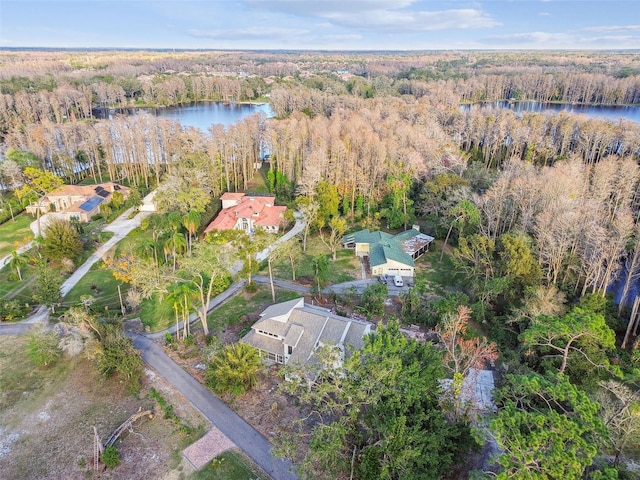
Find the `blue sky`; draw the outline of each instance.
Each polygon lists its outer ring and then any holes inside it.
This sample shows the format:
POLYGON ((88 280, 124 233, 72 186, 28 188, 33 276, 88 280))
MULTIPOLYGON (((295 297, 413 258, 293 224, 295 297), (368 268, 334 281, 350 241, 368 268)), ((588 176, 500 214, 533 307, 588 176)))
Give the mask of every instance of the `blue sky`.
POLYGON ((426 0, 126 0, 0 0, 0 47, 129 48, 363 50, 497 49, 640 49, 640 2, 636 0, 534 0, 438 1, 426 0))

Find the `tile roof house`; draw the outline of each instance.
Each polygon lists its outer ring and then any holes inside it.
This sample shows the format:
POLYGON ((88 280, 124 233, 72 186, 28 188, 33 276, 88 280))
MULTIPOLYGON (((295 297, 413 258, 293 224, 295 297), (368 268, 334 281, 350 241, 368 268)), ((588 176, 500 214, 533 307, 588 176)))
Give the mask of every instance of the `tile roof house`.
POLYGON ((372 323, 338 316, 325 309, 306 304, 303 297, 293 300, 273 305, 266 308, 242 340, 258 349, 263 357, 281 364, 295 363, 304 364, 314 363, 317 359, 315 351, 322 346, 329 345, 340 347, 343 361, 354 349, 360 349, 364 343, 364 336, 372 331, 372 323))
POLYGON ((270 233, 278 233, 280 226, 284 220, 285 206, 275 206, 275 196, 227 192, 220 197, 222 201, 222 209, 213 221, 208 225, 204 231, 206 233, 216 230, 242 230, 248 233, 254 232, 256 228, 261 228, 270 233))
POLYGON ((50 192, 37 203, 26 207, 27 212, 35 215, 40 208, 41 213, 48 213, 57 218, 86 222, 90 221, 91 217, 99 213, 101 204, 110 202, 113 192, 121 192, 125 200, 129 197, 129 188, 110 182, 92 185, 65 185, 50 192))
POLYGON ((343 239, 343 248, 354 249, 357 256, 368 258, 372 275, 399 275, 405 277, 413 277, 415 273, 415 260, 426 252, 435 238, 419 232, 418 226, 395 235, 380 231, 371 231, 367 229, 345 235, 343 239))

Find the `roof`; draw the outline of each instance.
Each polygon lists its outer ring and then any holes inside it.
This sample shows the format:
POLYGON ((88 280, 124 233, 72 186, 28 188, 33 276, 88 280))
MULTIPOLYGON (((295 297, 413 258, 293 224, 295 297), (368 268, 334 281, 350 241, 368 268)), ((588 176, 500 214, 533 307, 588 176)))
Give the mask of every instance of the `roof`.
POLYGON ((47 194, 48 198, 62 196, 86 196, 87 198, 98 194, 103 191, 107 192, 108 197, 113 191, 124 190, 127 188, 123 187, 112 182, 103 182, 105 183, 90 185, 64 185, 52 191, 47 194))
POLYGON ((377 243, 370 246, 369 257, 371 266, 377 266, 386 264, 389 259, 409 266, 414 267, 415 265, 413 258, 404 251, 401 244, 392 240, 385 242, 377 243))
POLYGON ((84 211, 89 212, 96 208, 98 205, 104 201, 104 198, 96 195, 97 196, 93 196, 87 200, 79 206, 79 209, 84 211))
POLYGON ((259 196, 261 195, 248 195, 240 193, 227 192, 220 197, 223 200, 234 200, 238 202, 234 205, 222 209, 213 221, 208 225, 204 231, 206 233, 215 230, 228 230, 234 228, 238 220, 243 218, 252 219, 255 225, 266 227, 271 226, 276 227, 280 225, 283 214, 287 207, 274 205, 275 200, 275 196, 271 195, 259 196))
POLYGON ((369 258, 371 266, 378 266, 386 264, 389 259, 412 267, 415 266, 413 254, 431 243, 434 239, 434 237, 421 233, 416 229, 412 228, 394 235, 381 231, 376 231, 372 232, 366 229, 343 236, 343 244, 356 243, 366 243, 370 245, 369 250, 369 258))
POLYGON ((343 239, 343 243, 367 243, 371 244, 390 239, 393 237, 391 234, 381 231, 370 231, 369 229, 365 229, 345 235, 343 239))
POLYGON ((265 309, 258 321, 254 323, 251 330, 242 340, 264 351, 283 356, 285 345, 293 347, 288 362, 306 363, 314 361, 316 349, 323 345, 335 345, 340 346, 347 356, 354 349, 362 348, 364 341, 364 335, 370 332, 372 324, 368 322, 339 316, 326 309, 307 305, 302 297, 290 301, 270 306, 265 309), (266 332, 272 335, 263 334, 258 331, 266 332))

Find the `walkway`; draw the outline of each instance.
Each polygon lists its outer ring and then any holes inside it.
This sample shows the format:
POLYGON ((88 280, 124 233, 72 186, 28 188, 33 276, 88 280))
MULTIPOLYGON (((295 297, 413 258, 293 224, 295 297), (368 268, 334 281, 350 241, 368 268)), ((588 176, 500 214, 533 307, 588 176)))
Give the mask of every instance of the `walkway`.
POLYGON ((164 353, 161 347, 145 336, 132 334, 133 344, 142 354, 143 360, 172 385, 206 418, 255 462, 259 466, 275 480, 297 480, 297 475, 291 471, 293 467, 289 461, 274 458, 270 453, 271 447, 270 442, 221 401, 205 387, 187 373, 164 353))
POLYGON ((130 219, 129 216, 134 211, 132 207, 119 216, 110 224, 104 227, 102 231, 113 232, 114 236, 102 245, 62 284, 61 291, 62 298, 73 288, 95 263, 102 259, 107 252, 134 229, 140 226, 143 219, 149 216, 153 212, 140 212, 130 219))

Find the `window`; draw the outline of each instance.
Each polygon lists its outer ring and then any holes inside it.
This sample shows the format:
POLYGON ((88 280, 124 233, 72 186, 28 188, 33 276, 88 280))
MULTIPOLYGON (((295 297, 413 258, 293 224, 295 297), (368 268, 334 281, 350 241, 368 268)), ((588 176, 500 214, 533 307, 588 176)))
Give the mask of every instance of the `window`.
POLYGON ((292 353, 293 347, 290 345, 288 345, 287 348, 288 350, 288 354, 291 355, 292 353))

